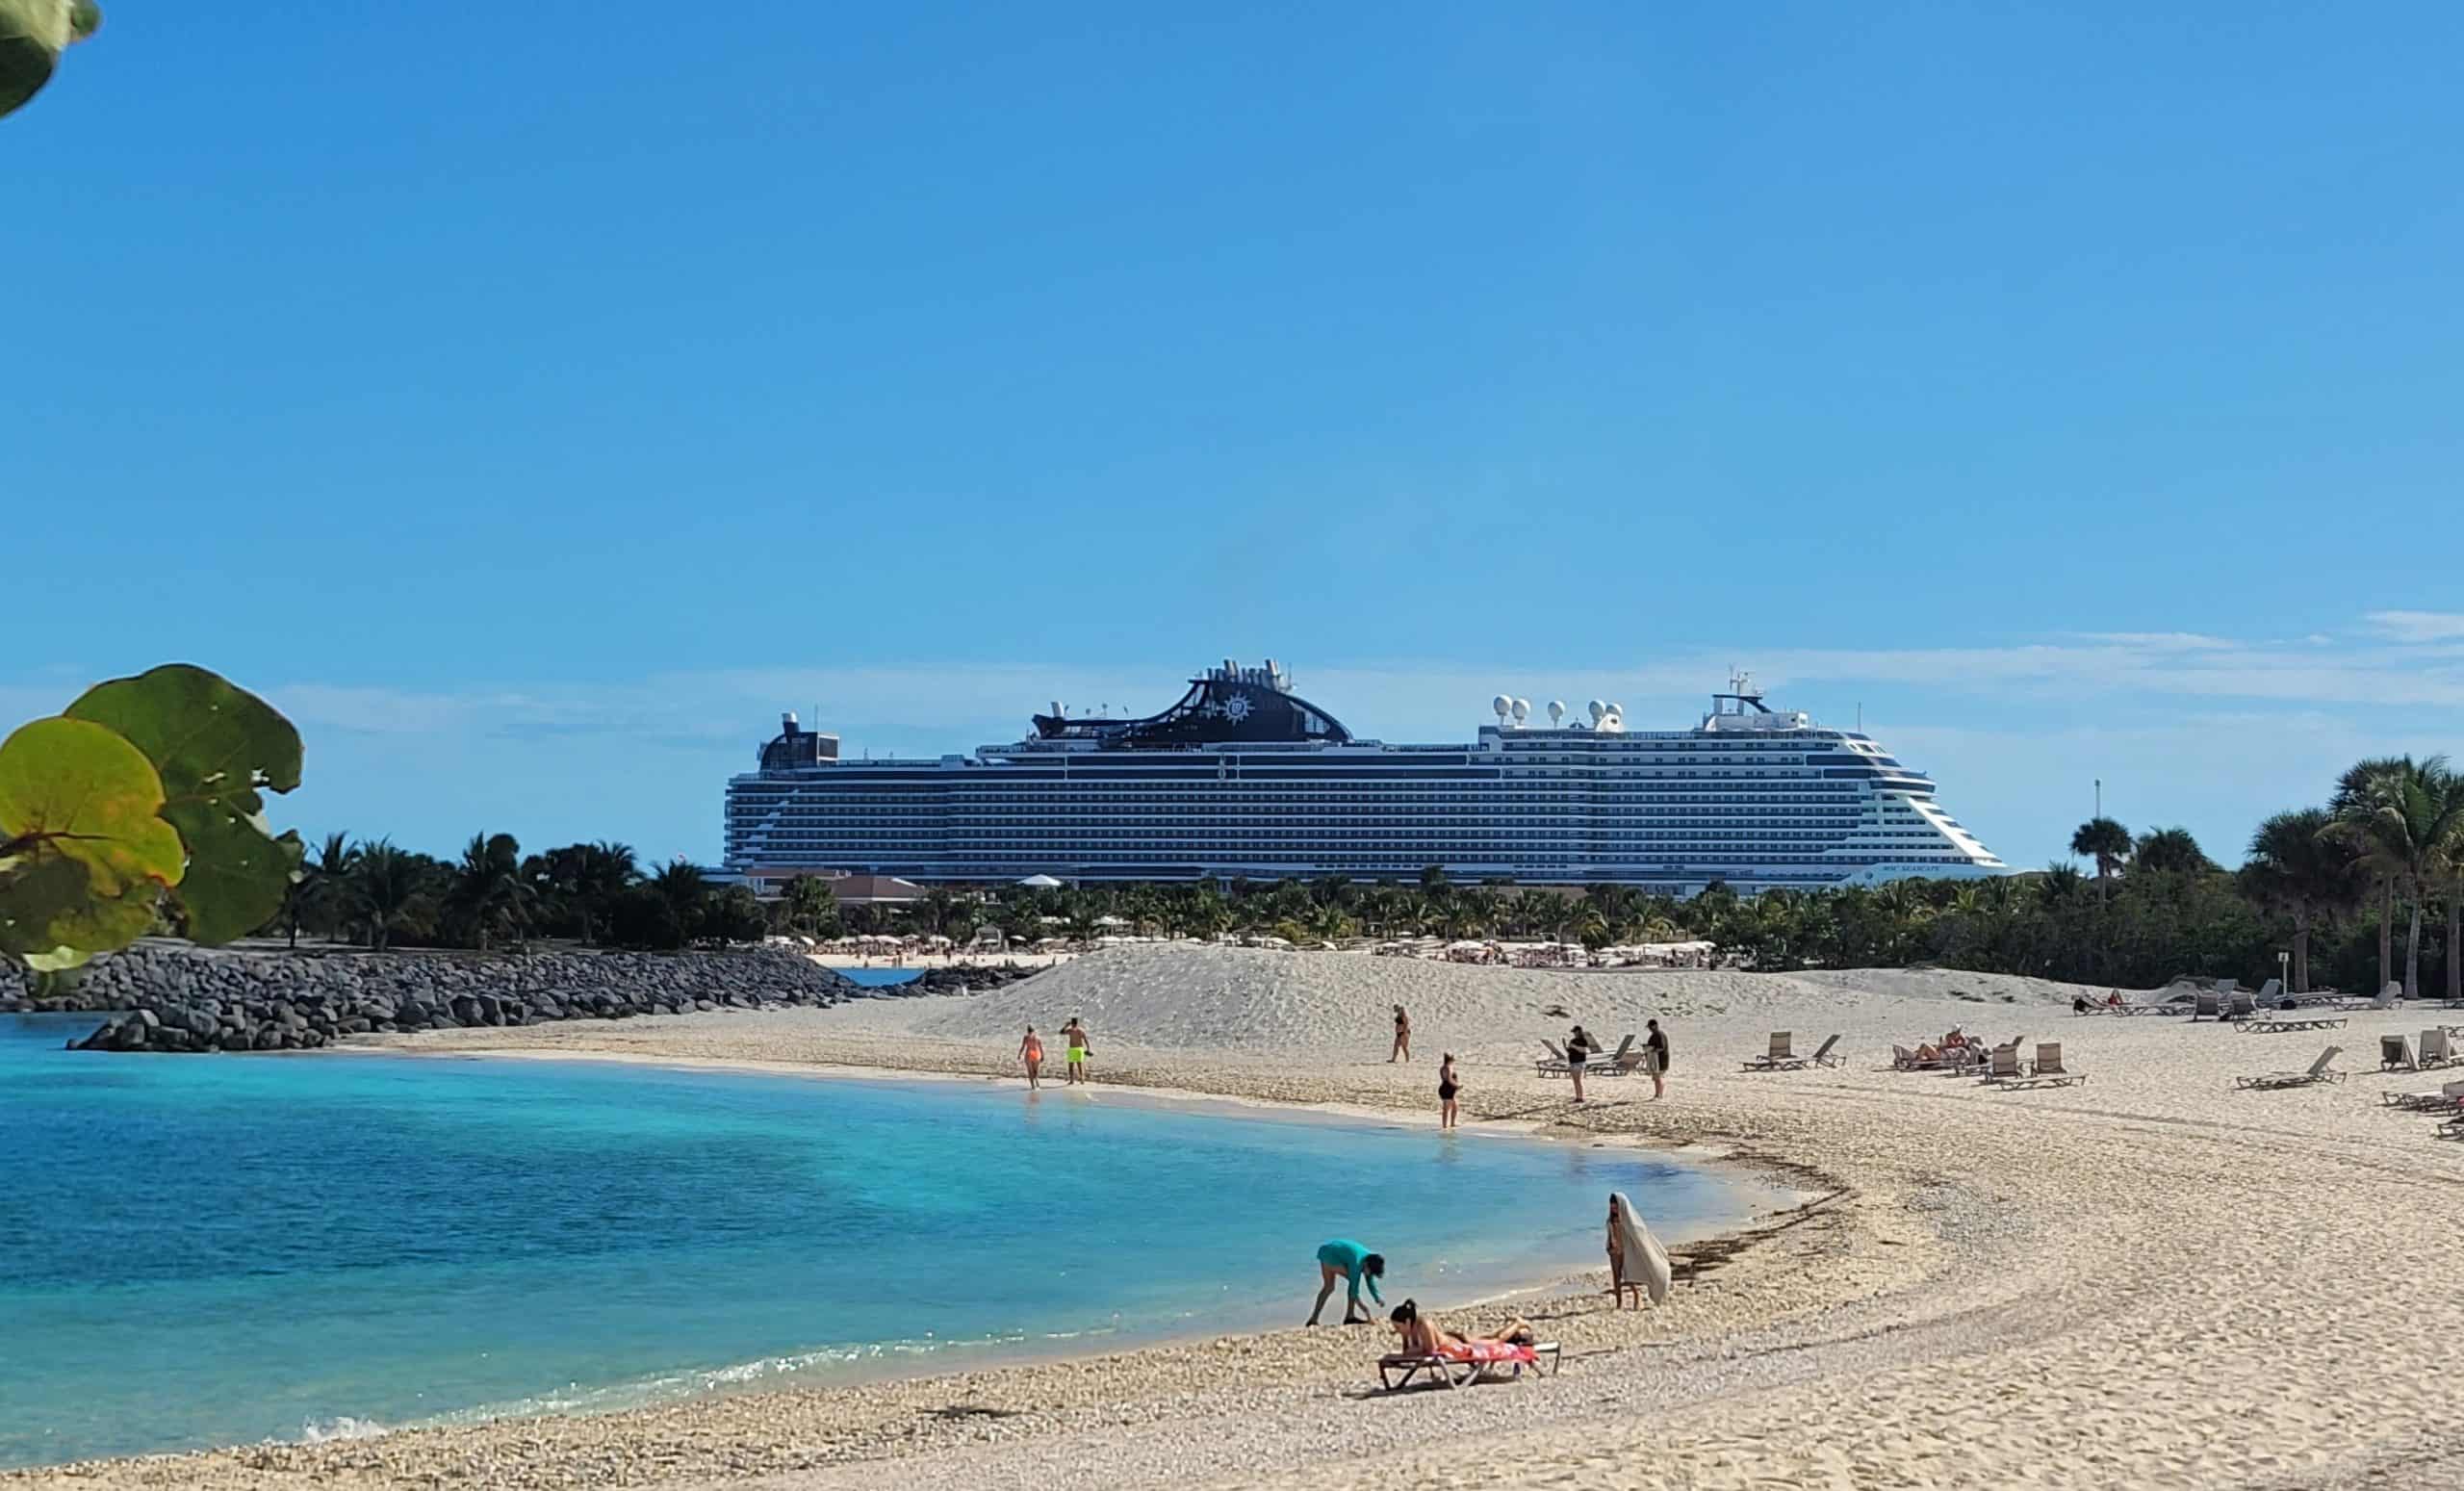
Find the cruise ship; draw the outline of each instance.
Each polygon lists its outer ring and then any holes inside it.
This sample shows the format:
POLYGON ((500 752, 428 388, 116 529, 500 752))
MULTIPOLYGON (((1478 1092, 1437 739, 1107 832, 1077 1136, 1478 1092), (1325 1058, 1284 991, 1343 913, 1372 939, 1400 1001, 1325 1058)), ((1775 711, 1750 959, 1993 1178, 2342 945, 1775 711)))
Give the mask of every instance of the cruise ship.
POLYGON ((1907 877, 1987 877, 2007 867, 1938 803, 1934 783, 1860 732, 1821 728, 1807 713, 1776 709, 1740 675, 1689 731, 1629 731, 1619 704, 1546 705, 1544 726, 1527 701, 1501 694, 1471 743, 1402 744, 1357 738, 1328 710, 1296 693, 1288 675, 1270 658, 1260 668, 1226 662, 1200 672, 1170 707, 1142 718, 1074 717, 1056 702, 1022 741, 931 758, 842 759, 836 736, 802 728, 793 713, 760 749, 757 769, 730 780, 725 800, 725 866, 763 890, 796 874, 892 876, 918 882, 1162 882, 1203 878, 1408 880, 1435 865, 1454 880, 1551 885, 1622 884, 1684 897, 1720 883, 1739 892, 1876 884, 1907 877))

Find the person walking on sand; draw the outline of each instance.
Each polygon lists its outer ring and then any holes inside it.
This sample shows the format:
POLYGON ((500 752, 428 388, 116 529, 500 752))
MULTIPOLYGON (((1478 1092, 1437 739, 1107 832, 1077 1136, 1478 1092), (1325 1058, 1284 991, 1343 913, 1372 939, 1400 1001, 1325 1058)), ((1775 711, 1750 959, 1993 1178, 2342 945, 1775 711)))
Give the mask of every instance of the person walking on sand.
POLYGON ((1322 1244, 1316 1255, 1322 1273, 1322 1286, 1306 1324, 1318 1326, 1322 1309, 1340 1278, 1348 1280, 1345 1324, 1369 1324, 1371 1319, 1361 1308, 1358 1295, 1365 1281, 1374 1302, 1384 1304, 1376 1283, 1385 1271, 1385 1259, 1356 1242, 1340 1239, 1322 1244))
POLYGON ((1664 1077, 1669 1062, 1668 1042, 1656 1018, 1647 1019, 1647 1034, 1645 1041, 1645 1062, 1653 1081, 1655 1101, 1664 1096, 1664 1077))
POLYGON ((1042 1044, 1033 1026, 1028 1026, 1017 1054, 1023 1064, 1031 1091, 1040 1090, 1040 1068, 1043 1054, 1042 1044))
POLYGON ((1437 1091, 1441 1105, 1441 1130, 1450 1130, 1456 1127, 1458 1116, 1457 1096, 1459 1089, 1454 1067, 1454 1058, 1451 1053, 1445 1053, 1442 1058, 1437 1091))
POLYGON ((1573 1029, 1565 1047, 1574 1093, 1574 1101, 1578 1103, 1585 1102, 1584 1085, 1585 1067, 1593 1046, 1592 1037, 1578 1023, 1573 1029))
POLYGON ((1404 1009, 1399 1003, 1393 1006, 1395 1031, 1393 1051, 1390 1055, 1390 1064, 1399 1061, 1408 1063, 1410 1059, 1410 1020, 1404 1009))
POLYGON ((1088 1033, 1079 1016, 1073 1015, 1064 1027, 1066 1067, 1066 1084, 1077 1085, 1086 1082, 1086 1063, 1092 1050, 1088 1033))

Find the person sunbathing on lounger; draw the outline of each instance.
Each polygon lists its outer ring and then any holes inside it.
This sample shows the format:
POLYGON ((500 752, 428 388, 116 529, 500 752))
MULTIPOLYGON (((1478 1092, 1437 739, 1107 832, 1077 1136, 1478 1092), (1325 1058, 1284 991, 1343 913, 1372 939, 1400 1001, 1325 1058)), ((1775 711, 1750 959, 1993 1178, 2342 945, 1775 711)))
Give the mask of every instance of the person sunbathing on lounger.
POLYGON ((1390 1324, 1399 1336, 1399 1353, 1433 1356, 1458 1354, 1479 1350, 1483 1347, 1502 1349, 1533 1345, 1537 1335, 1527 1322, 1518 1318, 1493 1337, 1469 1337, 1441 1328, 1433 1319, 1420 1315, 1415 1300, 1408 1298, 1392 1311, 1390 1324))

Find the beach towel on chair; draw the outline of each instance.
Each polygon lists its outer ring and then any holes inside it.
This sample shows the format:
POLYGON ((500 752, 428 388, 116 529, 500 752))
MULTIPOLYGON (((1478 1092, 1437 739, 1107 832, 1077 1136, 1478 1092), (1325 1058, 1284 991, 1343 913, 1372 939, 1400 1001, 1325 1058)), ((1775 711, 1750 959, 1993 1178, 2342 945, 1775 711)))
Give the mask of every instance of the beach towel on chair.
POLYGON ((1467 1341, 1447 1341, 1440 1344, 1438 1354, 1458 1364, 1492 1365, 1537 1365, 1538 1358, 1531 1345, 1486 1339, 1467 1341))

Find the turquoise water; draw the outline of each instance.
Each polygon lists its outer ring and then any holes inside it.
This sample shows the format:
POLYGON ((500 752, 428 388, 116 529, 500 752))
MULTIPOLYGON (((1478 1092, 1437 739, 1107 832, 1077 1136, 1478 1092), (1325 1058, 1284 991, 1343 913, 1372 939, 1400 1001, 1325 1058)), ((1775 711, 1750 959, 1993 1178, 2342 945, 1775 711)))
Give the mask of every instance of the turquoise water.
POLYGON ((911 968, 884 967, 880 968, 843 968, 835 970, 854 983, 870 987, 887 987, 911 982, 919 976, 920 970, 911 968))
POLYGON ((1098 1089, 1028 1095, 1017 1084, 861 1082, 607 1065, 348 1055, 141 1057, 59 1050, 95 1016, 0 1016, 0 1465, 328 1434, 510 1412, 615 1407, 732 1386, 971 1366, 997 1352, 1047 1351, 1301 1319, 1315 1289, 1315 1246, 1338 1234, 1360 1238, 1391 1258, 1389 1298, 1449 1297, 1595 1257, 1605 1191, 1623 1187, 1668 1227, 1736 1209, 1739 1194, 1707 1174, 1622 1150, 1178 1109, 1098 1089))

